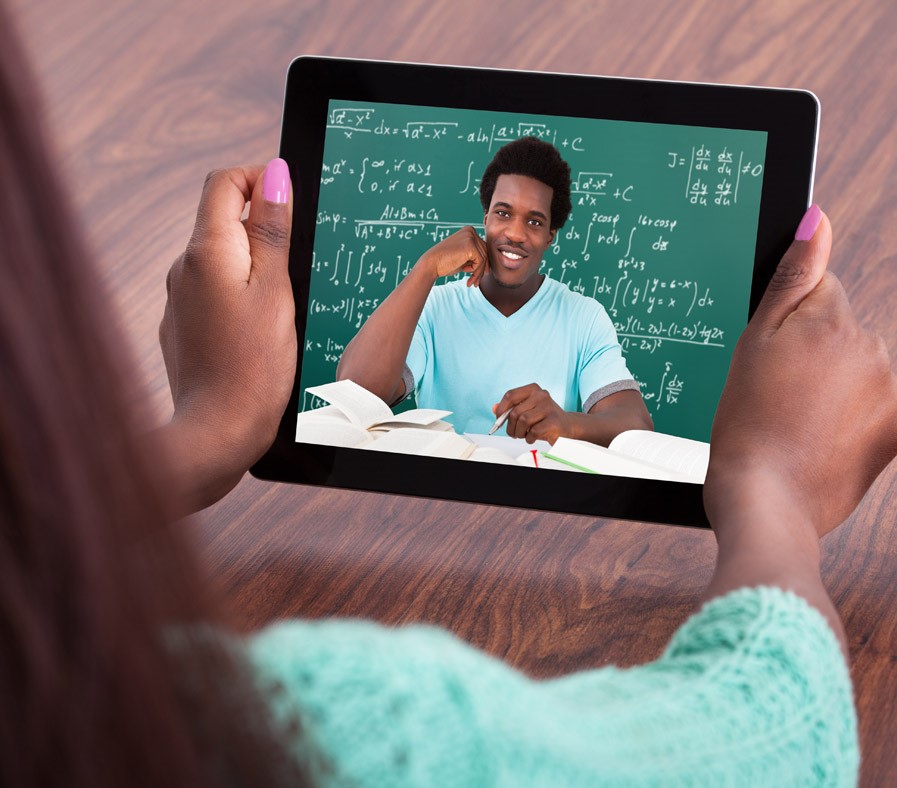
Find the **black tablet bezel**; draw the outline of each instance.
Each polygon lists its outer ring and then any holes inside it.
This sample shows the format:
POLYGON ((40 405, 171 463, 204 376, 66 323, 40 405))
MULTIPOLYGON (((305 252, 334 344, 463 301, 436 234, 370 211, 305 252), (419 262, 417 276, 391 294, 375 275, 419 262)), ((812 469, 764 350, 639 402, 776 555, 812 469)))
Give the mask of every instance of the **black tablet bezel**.
POLYGON ((549 473, 525 468, 481 464, 297 443, 295 438, 303 344, 327 113, 330 99, 364 101, 765 131, 768 135, 749 314, 753 313, 811 198, 820 105, 812 93, 799 90, 645 80, 312 57, 293 60, 287 74, 280 154, 289 164, 294 190, 294 211, 289 270, 294 290, 299 351, 296 381, 274 445, 251 471, 262 479, 689 526, 707 527, 701 485, 576 473, 549 473))

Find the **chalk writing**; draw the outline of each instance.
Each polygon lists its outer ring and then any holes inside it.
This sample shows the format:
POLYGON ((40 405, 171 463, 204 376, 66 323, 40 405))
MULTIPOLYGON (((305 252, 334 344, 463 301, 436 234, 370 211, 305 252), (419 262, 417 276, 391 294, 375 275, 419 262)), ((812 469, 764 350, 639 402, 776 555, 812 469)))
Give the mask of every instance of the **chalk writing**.
POLYGON ((305 392, 306 387, 333 380, 340 355, 359 329, 429 248, 468 224, 484 235, 480 187, 484 169, 500 146, 526 135, 554 144, 571 169, 571 214, 542 260, 540 272, 602 305, 659 430, 706 440, 734 344, 746 322, 765 152, 765 134, 727 129, 706 129, 539 116, 341 101, 330 105, 315 221, 314 250, 302 348, 302 410, 317 405, 305 392))
POLYGON ((730 206, 737 203, 740 183, 743 177, 757 179, 762 175, 764 165, 746 158, 744 151, 738 151, 738 163, 733 167, 733 152, 726 146, 717 154, 715 167, 711 162, 713 155, 711 150, 702 143, 700 147, 691 147, 690 157, 676 151, 668 151, 668 167, 673 169, 687 166, 687 181, 685 187, 685 197, 691 205, 707 206, 711 204, 718 206, 730 206), (734 186, 732 181, 734 168, 734 186))

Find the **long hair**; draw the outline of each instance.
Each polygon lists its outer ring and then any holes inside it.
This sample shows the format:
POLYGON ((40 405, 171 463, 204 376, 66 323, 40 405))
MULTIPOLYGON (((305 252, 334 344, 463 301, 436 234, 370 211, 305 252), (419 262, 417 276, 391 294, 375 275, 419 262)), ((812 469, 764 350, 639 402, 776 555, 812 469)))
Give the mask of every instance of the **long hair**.
POLYGON ((114 339, 112 312, 47 151, 36 90, 6 10, 0 6, 0 412, 0 760, 0 783, 7 788, 62 783, 68 786, 305 784, 304 770, 289 757, 234 643, 229 645, 225 627, 182 532, 172 526, 172 509, 154 469, 159 463, 137 439, 125 391, 133 367, 114 339))

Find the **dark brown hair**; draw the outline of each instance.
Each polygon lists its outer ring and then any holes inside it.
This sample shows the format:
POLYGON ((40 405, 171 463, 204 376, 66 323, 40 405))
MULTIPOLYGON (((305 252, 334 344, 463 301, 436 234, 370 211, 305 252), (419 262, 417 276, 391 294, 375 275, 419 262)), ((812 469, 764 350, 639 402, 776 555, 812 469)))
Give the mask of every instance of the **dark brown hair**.
POLYGON ((153 469, 156 462, 136 439, 123 385, 132 367, 114 340, 110 305, 95 273, 49 155, 33 82, 6 10, 0 6, 0 224, 2 272, 0 283, 0 699, 0 783, 7 788, 60 783, 67 786, 296 785, 306 782, 271 722, 235 646, 228 646, 224 627, 181 530, 171 526, 172 512, 153 469))
POLYGON ((571 168, 553 145, 533 137, 522 137, 501 147, 483 173, 480 186, 480 198, 484 212, 488 212, 498 178, 502 174, 528 176, 545 184, 553 189, 550 222, 550 229, 555 230, 564 226, 571 212, 571 168))

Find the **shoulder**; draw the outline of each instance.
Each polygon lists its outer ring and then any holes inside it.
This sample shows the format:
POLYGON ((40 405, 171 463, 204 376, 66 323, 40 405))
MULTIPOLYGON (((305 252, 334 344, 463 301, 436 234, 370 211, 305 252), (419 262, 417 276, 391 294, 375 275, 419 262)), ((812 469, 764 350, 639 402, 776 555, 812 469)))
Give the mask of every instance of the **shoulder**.
POLYGON ((595 299, 570 289, 567 285, 546 276, 541 287, 546 288, 545 300, 556 306, 559 305, 566 310, 587 316, 606 315, 604 307, 595 299))

